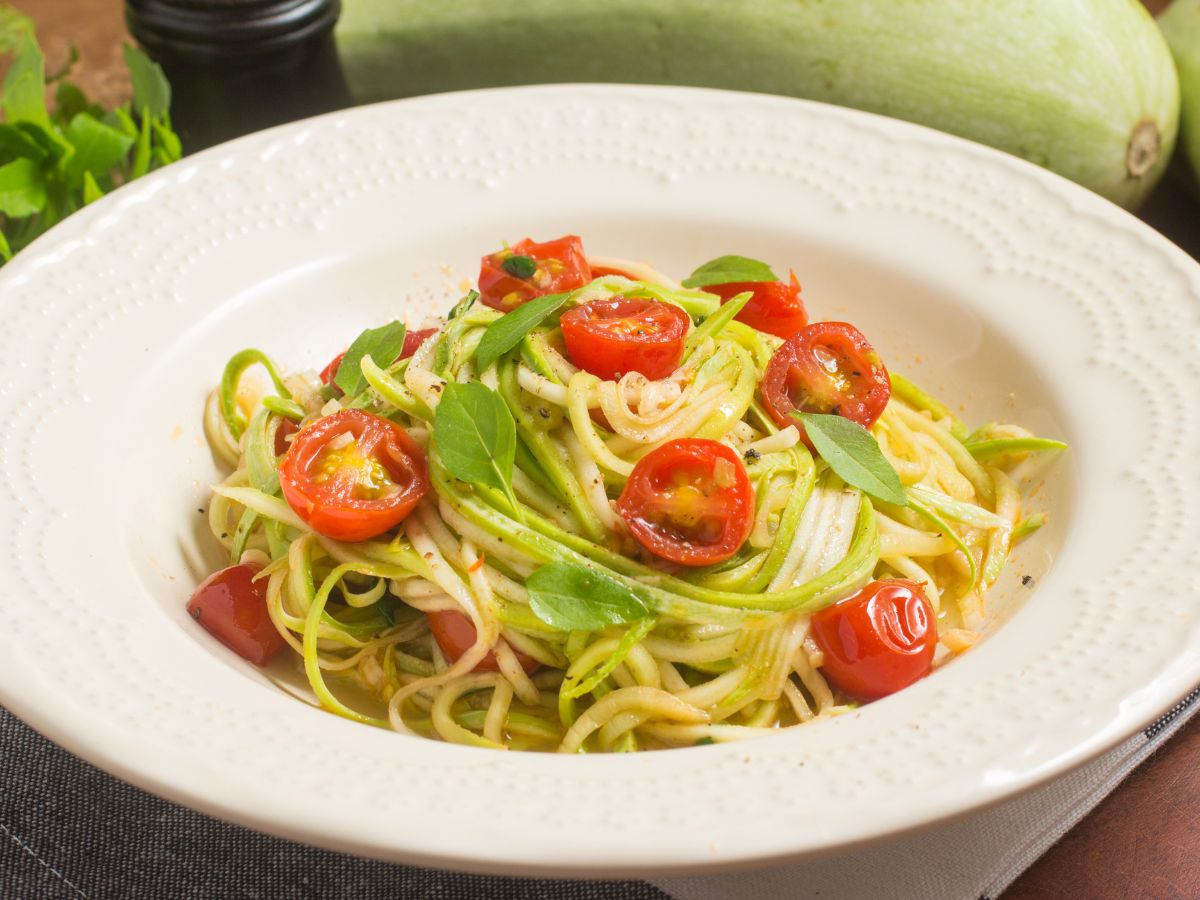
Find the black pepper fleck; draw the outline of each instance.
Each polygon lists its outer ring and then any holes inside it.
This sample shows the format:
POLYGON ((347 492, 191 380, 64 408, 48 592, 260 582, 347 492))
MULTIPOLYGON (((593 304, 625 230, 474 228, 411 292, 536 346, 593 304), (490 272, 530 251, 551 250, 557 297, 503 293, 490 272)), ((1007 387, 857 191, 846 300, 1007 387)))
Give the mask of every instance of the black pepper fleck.
POLYGON ((747 461, 755 461, 761 458, 761 454, 755 448, 750 448, 745 451, 743 458, 747 461))
POLYGON ((1029 575, 1023 575, 1021 581, 1023 586, 1028 587, 1032 586, 1034 582, 1034 578, 1029 575))

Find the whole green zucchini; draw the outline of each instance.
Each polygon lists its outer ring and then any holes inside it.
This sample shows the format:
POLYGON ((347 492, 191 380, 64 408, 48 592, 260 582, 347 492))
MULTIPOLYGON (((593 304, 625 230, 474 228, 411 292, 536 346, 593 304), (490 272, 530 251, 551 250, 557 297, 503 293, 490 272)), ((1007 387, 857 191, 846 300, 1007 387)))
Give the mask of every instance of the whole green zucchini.
POLYGON ((1200 0, 1176 0, 1160 18, 1159 22, 1173 53, 1178 70, 1182 99, 1181 132, 1183 150, 1190 160, 1193 171, 1200 180, 1200 0))
POLYGON ((337 39, 352 91, 361 102, 468 88, 548 82, 631 82, 707 86, 799 96, 862 109, 921 123, 1011 152, 1064 175, 1127 207, 1135 206, 1157 182, 1174 145, 1178 122, 1178 79, 1161 32, 1136 0, 742 0, 346 0, 337 39))

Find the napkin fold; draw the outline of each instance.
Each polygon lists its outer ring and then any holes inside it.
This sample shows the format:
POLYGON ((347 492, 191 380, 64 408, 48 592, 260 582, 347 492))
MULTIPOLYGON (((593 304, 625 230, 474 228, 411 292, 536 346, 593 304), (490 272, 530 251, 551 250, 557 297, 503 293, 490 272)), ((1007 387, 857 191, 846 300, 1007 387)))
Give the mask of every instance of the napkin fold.
POLYGON ((324 900, 390 898, 453 900, 665 900, 736 900, 740 898, 919 898, 923 900, 994 898, 1200 708, 1198 688, 1166 716, 1093 762, 1039 789, 974 816, 870 849, 786 867, 738 874, 632 881, 571 881, 491 877, 394 865, 313 848, 230 825, 163 800, 104 773, 55 746, 0 707, 0 897, 99 900, 103 898, 169 897, 179 900, 320 898, 324 900))

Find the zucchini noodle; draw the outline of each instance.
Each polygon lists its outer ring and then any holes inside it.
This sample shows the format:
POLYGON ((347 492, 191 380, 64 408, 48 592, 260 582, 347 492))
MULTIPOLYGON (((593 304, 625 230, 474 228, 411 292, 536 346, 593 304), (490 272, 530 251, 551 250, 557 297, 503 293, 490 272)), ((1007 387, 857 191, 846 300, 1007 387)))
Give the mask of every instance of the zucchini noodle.
POLYGON ((810 628, 811 616, 877 578, 902 578, 921 584, 938 620, 937 666, 972 647, 987 622, 986 592, 998 579, 1015 544, 1045 520, 1023 509, 1024 474, 1036 471, 1036 460, 1065 446, 1000 422, 970 432, 944 405, 898 374, 872 433, 898 477, 908 504, 892 506, 847 483, 789 427, 781 429, 767 412, 759 386, 781 340, 744 324, 712 294, 688 289, 642 262, 593 258, 602 276, 570 294, 563 305, 479 372, 474 352, 500 314, 467 297, 411 357, 382 367, 369 355, 362 358, 363 391, 346 399, 307 370, 287 374, 257 349, 234 354, 203 410, 204 430, 215 457, 229 472, 212 490, 207 523, 232 564, 253 560, 265 585, 266 609, 294 664, 324 709, 356 721, 473 747, 581 752, 622 752, 737 740, 838 715, 856 706, 832 685, 810 628), (366 411, 401 425, 427 454, 431 489, 399 525, 369 541, 343 542, 318 532, 283 497, 278 464, 298 423, 301 428, 343 408, 366 411), (642 459, 668 442, 687 438, 721 440, 743 459, 753 494, 752 524, 739 550, 722 563, 688 568, 641 553, 614 503, 642 459), (565 349, 558 316, 580 303, 618 295, 648 298, 683 309, 692 327, 682 364, 663 379, 630 372, 608 381, 575 366, 565 349), (513 417, 515 449, 510 495, 488 484, 457 481, 433 438, 435 414, 447 390, 474 383, 492 388, 513 417), (525 579, 555 560, 581 564, 638 597, 647 615, 592 631, 561 631, 540 618, 525 579), (430 617, 464 617, 473 636, 453 654, 438 642, 430 617), (263 396, 247 372, 265 369, 273 392, 263 396))

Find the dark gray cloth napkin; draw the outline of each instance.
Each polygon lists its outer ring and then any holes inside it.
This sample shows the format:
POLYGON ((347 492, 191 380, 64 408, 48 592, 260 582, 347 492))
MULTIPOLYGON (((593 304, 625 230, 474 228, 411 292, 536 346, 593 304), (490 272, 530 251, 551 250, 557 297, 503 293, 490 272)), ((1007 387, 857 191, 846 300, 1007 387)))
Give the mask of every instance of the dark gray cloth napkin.
POLYGON ((45 739, 0 707, 0 897, 4 900, 107 900, 111 898, 169 898, 173 900, 266 900, 403 898, 407 900, 593 900, 667 900, 667 894, 642 881, 570 881, 491 877, 395 865, 317 849, 227 824, 156 797, 96 769, 45 739))

